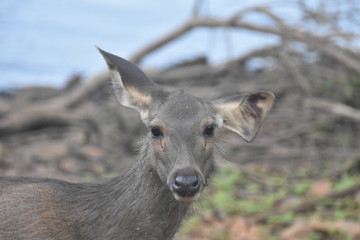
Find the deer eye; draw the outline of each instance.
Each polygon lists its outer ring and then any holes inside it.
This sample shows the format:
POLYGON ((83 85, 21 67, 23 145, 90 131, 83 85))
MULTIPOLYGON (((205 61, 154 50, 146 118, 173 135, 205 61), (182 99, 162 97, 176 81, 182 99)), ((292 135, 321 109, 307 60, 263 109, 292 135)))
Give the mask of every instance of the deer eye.
POLYGON ((204 136, 207 137, 213 137, 214 135, 215 129, 215 125, 213 124, 209 125, 204 129, 204 136))
POLYGON ((156 126, 152 126, 154 127, 151 127, 151 134, 152 138, 159 138, 163 136, 163 134, 160 128, 156 126))

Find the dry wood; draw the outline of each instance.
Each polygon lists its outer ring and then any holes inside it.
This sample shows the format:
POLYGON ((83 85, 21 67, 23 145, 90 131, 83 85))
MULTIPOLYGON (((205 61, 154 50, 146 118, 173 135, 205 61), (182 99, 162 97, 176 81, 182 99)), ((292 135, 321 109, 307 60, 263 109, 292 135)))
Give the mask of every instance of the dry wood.
POLYGON ((329 112, 334 115, 342 117, 345 117, 359 122, 360 120, 360 110, 354 108, 339 102, 334 102, 326 99, 314 98, 308 98, 310 99, 306 99, 306 104, 312 108, 320 110, 329 112))
POLYGON ((131 57, 131 60, 136 63, 140 63, 144 57, 151 53, 168 44, 195 28, 199 28, 203 27, 210 28, 229 28, 244 29, 279 36, 289 41, 299 41, 304 43, 311 48, 331 57, 337 60, 356 72, 360 74, 360 61, 352 56, 347 49, 344 49, 333 42, 332 39, 335 35, 320 35, 301 29, 289 25, 266 7, 256 7, 240 11, 228 18, 220 18, 203 16, 192 17, 186 21, 181 25, 169 33, 141 49, 131 57), (251 23, 241 19, 246 14, 251 12, 259 12, 275 21, 275 26, 268 26, 251 23))
MULTIPOLYGON (((46 103, 45 104, 45 105, 50 106, 58 106, 61 108, 74 108, 80 104, 92 93, 99 89, 99 87, 105 83, 109 80, 109 75, 108 71, 103 71, 90 78, 86 80, 71 91, 66 94, 54 99, 53 100, 46 103)), ((109 84, 110 86, 110 81, 109 84)))
POLYGON ((42 128, 61 127, 73 125, 80 121, 81 117, 76 114, 72 113, 61 108, 47 108, 31 107, 33 108, 24 109, 15 112, 11 114, 4 119, 0 123, 0 137, 2 137, 23 132, 35 130, 42 128))
POLYGON ((26 105, 12 111, 5 115, 0 123, 0 135, 5 136, 21 132, 29 131, 40 128, 56 127, 63 126, 68 126, 76 124, 81 120, 85 112, 83 111, 77 111, 70 110, 80 105, 84 105, 83 101, 87 99, 91 93, 95 92, 99 87, 107 81, 109 76, 107 72, 101 72, 73 89, 73 90, 48 101, 39 102, 33 105, 26 105))

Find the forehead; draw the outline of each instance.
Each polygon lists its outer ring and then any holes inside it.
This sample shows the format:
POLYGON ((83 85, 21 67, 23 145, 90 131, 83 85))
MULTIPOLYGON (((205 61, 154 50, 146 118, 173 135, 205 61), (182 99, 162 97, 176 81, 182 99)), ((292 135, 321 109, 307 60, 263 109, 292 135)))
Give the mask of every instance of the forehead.
POLYGON ((185 124, 187 122, 191 123, 200 121, 211 116, 211 111, 210 107, 199 99, 189 94, 182 91, 178 91, 170 95, 168 99, 162 104, 157 113, 155 117, 157 119, 169 123, 173 123, 180 122, 185 124))

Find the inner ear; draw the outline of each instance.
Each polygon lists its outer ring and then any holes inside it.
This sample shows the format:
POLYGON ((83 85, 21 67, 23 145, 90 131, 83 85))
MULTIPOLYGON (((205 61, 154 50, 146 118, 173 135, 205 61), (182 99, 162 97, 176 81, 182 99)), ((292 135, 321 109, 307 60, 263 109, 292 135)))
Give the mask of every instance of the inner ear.
POLYGON ((261 92, 257 93, 249 94, 249 95, 245 97, 244 101, 240 104, 240 108, 242 109, 245 120, 246 119, 263 120, 268 113, 272 107, 275 98, 273 94, 268 92, 261 92))
POLYGON ((241 94, 223 98, 213 101, 212 103, 218 114, 223 123, 223 127, 236 133, 240 135, 245 141, 250 142, 255 138, 266 116, 272 107, 275 97, 271 92, 258 92, 245 95, 241 95, 241 94))
POLYGON ((104 58, 108 66, 111 76, 111 78, 115 94, 120 104, 133 108, 139 111, 143 120, 148 117, 148 113, 151 105, 155 103, 160 102, 166 97, 168 93, 150 79, 146 75, 138 66, 122 58, 107 52, 99 48, 98 49, 104 58))
POLYGON ((151 94, 147 93, 148 92, 143 92, 135 87, 128 84, 128 86, 125 86, 123 80, 120 73, 115 69, 110 69, 111 78, 114 91, 119 103, 125 106, 133 108, 139 111, 140 112, 146 111, 149 107, 152 101, 152 99, 151 94))

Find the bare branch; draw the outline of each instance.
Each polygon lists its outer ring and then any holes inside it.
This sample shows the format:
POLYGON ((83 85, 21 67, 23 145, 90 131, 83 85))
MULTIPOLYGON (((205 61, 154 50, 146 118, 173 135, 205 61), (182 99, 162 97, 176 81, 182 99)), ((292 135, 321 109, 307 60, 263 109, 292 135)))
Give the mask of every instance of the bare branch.
POLYGON ((169 43, 187 33, 194 28, 199 28, 203 27, 210 28, 223 28, 227 27, 232 28, 249 30, 279 36, 287 40, 303 42, 310 47, 316 49, 322 53, 331 57, 341 62, 349 68, 358 73, 360 73, 360 62, 345 50, 335 44, 331 41, 332 35, 318 35, 314 33, 296 28, 288 25, 280 18, 278 17, 267 8, 263 7, 258 7, 254 8, 251 8, 240 11, 228 18, 204 17, 191 18, 183 24, 171 32, 150 44, 134 54, 131 60, 136 63, 140 63, 145 56, 169 43), (242 20, 241 17, 245 14, 251 12, 251 11, 260 12, 268 16, 278 24, 275 26, 266 26, 252 23, 242 20))
POLYGON ((204 0, 194 0, 194 4, 193 8, 192 15, 193 18, 198 17, 202 4, 203 6, 204 0))
POLYGON ((342 117, 346 117, 356 121, 360 121, 360 110, 359 110, 338 102, 333 102, 328 100, 316 98, 311 98, 306 100, 306 104, 311 107, 316 109, 323 110, 342 117))
POLYGON ((79 86, 75 88, 67 94, 65 96, 61 96, 50 101, 45 103, 46 106, 41 106, 45 108, 48 106, 58 106, 64 108, 73 108, 80 104, 82 100, 83 100, 88 97, 91 93, 96 91, 99 87, 101 85, 108 79, 110 78, 108 71, 103 71, 90 78, 85 81, 79 86))
POLYGON ((131 61, 135 63, 140 63, 146 55, 164 46, 174 40, 183 35, 189 31, 194 27, 193 24, 193 20, 189 20, 179 27, 175 29, 175 30, 163 37, 146 46, 142 49, 141 49, 130 58, 131 61))
MULTIPOLYGON (((286 49, 282 49, 284 50, 280 51, 280 59, 282 60, 281 62, 290 70, 289 72, 293 77, 298 84, 303 90, 304 92, 308 93, 312 92, 313 87, 312 86, 308 79, 302 74, 300 70, 292 60, 288 53, 286 49)), ((286 43, 283 44, 286 45, 286 43)))

